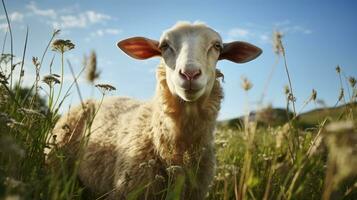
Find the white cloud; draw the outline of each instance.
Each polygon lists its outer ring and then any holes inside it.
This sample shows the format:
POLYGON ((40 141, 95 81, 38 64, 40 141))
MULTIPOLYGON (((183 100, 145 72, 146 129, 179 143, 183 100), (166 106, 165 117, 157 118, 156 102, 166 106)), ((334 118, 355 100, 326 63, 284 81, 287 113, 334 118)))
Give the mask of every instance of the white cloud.
POLYGON ((263 35, 262 33, 259 37, 260 41, 264 43, 269 43, 271 40, 271 36, 265 33, 263 35))
POLYGON ((61 16, 59 20, 52 23, 53 27, 57 29, 75 28, 85 28, 87 25, 87 19, 82 15, 77 16, 71 15, 64 15, 66 16, 61 16))
POLYGON ((102 14, 103 13, 98 13, 94 11, 86 11, 85 14, 87 17, 90 23, 98 23, 102 22, 106 20, 110 20, 112 18, 108 15, 102 14))
POLYGON ((21 22, 23 19, 24 15, 18 12, 14 12, 10 14, 10 19, 13 23, 14 21, 21 22))
POLYGON ((94 32, 91 33, 90 36, 93 37, 107 35, 117 35, 122 32, 120 29, 108 28, 106 29, 99 29, 94 32))
MULTIPOLYGON (((24 17, 25 16, 21 13, 17 12, 13 12, 9 14, 10 23, 17 22, 22 22, 24 17)), ((0 27, 0 31, 6 32, 8 28, 8 25, 6 19, 6 15, 0 15, 0 22, 1 20, 0 27)))
POLYGON ((238 28, 234 28, 228 31, 229 38, 230 37, 235 38, 239 37, 244 38, 248 37, 251 33, 248 29, 238 28))
POLYGON ((83 28, 87 27, 94 24, 103 23, 108 20, 112 20, 112 17, 108 15, 91 10, 81 12, 73 13, 76 11, 72 9, 64 9, 55 11, 54 9, 41 9, 37 6, 35 2, 31 2, 26 6, 32 14, 44 17, 46 17, 47 23, 52 24, 53 28, 60 29, 83 28))
POLYGON ((278 27, 281 26, 287 26, 291 24, 291 21, 287 19, 279 22, 274 23, 274 25, 278 27))
POLYGON ((10 17, 9 17, 12 22, 16 22, 14 21, 18 22, 22 22, 24 15, 18 12, 14 12, 10 14, 10 17))
POLYGON ((111 19, 112 18, 108 15, 107 15, 93 11, 87 11, 74 15, 65 15, 61 16, 56 20, 52 22, 53 27, 59 29, 80 28, 84 28, 90 25, 104 22, 111 19))
POLYGON ((42 9, 38 8, 34 1, 31 2, 26 6, 33 14, 46 17, 49 17, 53 19, 57 18, 57 14, 55 10, 53 9, 42 9))
POLYGON ((258 42, 262 44, 267 44, 271 43, 272 38, 271 34, 273 30, 278 30, 285 34, 298 34, 307 35, 313 33, 313 31, 301 25, 292 23, 290 20, 284 20, 279 22, 274 23, 273 26, 269 26, 250 23, 248 25, 241 27, 235 27, 230 29, 223 34, 225 42, 229 42, 237 40, 247 40, 253 42, 258 42))
MULTIPOLYGON (((22 21, 24 17, 24 15, 18 12, 14 12, 10 14, 9 13, 9 18, 11 22, 22 22, 22 21)), ((6 20, 6 15, 0 15, 0 20, 6 20)))
POLYGON ((301 26, 296 25, 294 26, 283 27, 281 31, 285 33, 296 33, 311 34, 312 32, 311 30, 301 26))
POLYGON ((290 20, 283 20, 285 21, 277 22, 273 25, 277 28, 276 29, 284 33, 296 33, 309 34, 313 33, 311 32, 313 31, 303 26, 299 25, 293 25, 290 20))
POLYGON ((100 29, 101 30, 97 30, 96 32, 91 33, 91 36, 103 36, 104 35, 104 31, 100 29))
POLYGON ((6 23, 1 23, 0 26, 0 30, 4 32, 6 32, 8 28, 8 24, 6 23))
POLYGON ((118 29, 109 28, 105 30, 107 31, 106 32, 109 34, 113 35, 117 35, 122 32, 122 31, 118 29))

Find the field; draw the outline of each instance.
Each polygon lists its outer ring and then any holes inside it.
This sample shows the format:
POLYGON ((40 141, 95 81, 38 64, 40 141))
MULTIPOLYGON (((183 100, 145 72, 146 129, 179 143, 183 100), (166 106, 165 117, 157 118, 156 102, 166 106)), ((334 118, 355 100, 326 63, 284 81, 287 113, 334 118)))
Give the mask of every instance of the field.
MULTIPOLYGON (((236 119, 218 122, 217 126, 216 141, 217 171, 207 199, 297 199, 344 199, 348 200, 357 199, 357 88, 355 78, 342 76, 343 67, 336 67, 336 76, 349 83, 349 88, 343 88, 341 83, 341 92, 335 107, 314 110, 297 115, 293 110, 295 96, 291 89, 291 82, 286 92, 288 110, 284 109, 264 108, 236 119), (351 94, 344 94, 347 89, 351 94)), ((77 90, 77 78, 86 70, 89 81, 97 76, 95 69, 90 63, 96 58, 94 53, 78 75, 73 73, 70 61, 66 59, 66 52, 76 48, 70 40, 57 40, 60 30, 55 30, 49 42, 42 41, 48 45, 40 57, 33 57, 32 64, 36 71, 44 70, 50 72, 47 76, 41 77, 36 72, 33 86, 23 86, 23 70, 25 54, 30 50, 26 48, 27 36, 24 45, 23 55, 16 55, 23 60, 15 64, 11 41, 11 52, 2 52, 0 62, 0 199, 49 199, 53 200, 64 199, 85 199, 86 190, 77 179, 77 171, 80 160, 76 160, 71 168, 66 165, 68 160, 60 150, 56 153, 57 165, 55 169, 46 164, 45 148, 57 148, 52 145, 56 137, 51 132, 60 116, 59 110, 68 96, 80 94, 77 90), (69 88, 63 88, 64 69, 68 66, 73 76, 73 82, 69 88), (41 63, 51 50, 57 52, 57 58, 50 63, 41 63), (51 74, 51 69, 54 65, 61 66, 61 74, 51 74), (39 90, 45 91, 46 96, 39 95, 39 90)), ((166 199, 177 199, 182 183, 167 189, 166 199)), ((93 85, 93 89, 99 89, 105 98, 109 90, 116 89, 109 85, 93 85)), ((277 44, 280 58, 286 60, 284 48, 279 40, 277 44)), ((315 90, 306 103, 314 103, 317 94, 315 90)), ((249 92, 249 80, 244 80, 243 89, 249 92)), ((13 39, 9 31, 8 38, 4 38, 4 45, 6 40, 13 39)), ((135 199, 136 192, 129 197, 135 199)), ((139 188, 137 192, 146 190, 139 188)))

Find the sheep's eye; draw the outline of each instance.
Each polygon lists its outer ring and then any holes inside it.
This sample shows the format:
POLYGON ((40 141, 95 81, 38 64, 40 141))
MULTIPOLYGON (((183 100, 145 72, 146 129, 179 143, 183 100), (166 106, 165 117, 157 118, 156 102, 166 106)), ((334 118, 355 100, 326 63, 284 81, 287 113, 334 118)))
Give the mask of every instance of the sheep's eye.
POLYGON ((159 48, 163 51, 167 50, 170 46, 169 45, 167 42, 162 42, 159 46, 159 48))
POLYGON ((222 49, 222 47, 220 43, 218 42, 216 42, 213 46, 216 50, 221 51, 222 49))

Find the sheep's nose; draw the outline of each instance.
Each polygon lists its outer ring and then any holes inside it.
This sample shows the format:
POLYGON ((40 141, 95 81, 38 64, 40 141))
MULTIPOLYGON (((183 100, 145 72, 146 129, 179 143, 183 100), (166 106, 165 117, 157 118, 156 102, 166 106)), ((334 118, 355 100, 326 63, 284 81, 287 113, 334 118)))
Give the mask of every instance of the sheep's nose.
POLYGON ((190 70, 186 69, 188 70, 181 70, 180 68, 179 72, 180 76, 184 79, 189 80, 194 80, 198 78, 201 74, 201 70, 200 69, 190 70))

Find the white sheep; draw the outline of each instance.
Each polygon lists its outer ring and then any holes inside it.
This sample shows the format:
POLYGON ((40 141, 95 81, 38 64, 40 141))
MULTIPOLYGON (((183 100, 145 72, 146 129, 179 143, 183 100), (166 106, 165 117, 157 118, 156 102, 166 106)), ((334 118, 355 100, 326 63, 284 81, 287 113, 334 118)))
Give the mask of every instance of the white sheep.
POLYGON ((108 199, 126 199, 129 194, 139 194, 138 198, 156 199, 166 195, 174 186, 170 183, 182 184, 180 195, 181 199, 202 199, 206 196, 215 171, 214 138, 214 132, 216 120, 223 94, 218 77, 222 74, 215 68, 218 60, 225 59, 238 63, 243 63, 254 59, 261 54, 261 49, 248 43, 235 41, 230 43, 223 43, 219 33, 201 23, 195 23, 179 22, 170 29, 164 32, 159 41, 152 40, 142 37, 134 37, 117 42, 118 47, 131 57, 138 59, 146 59, 156 56, 161 56, 161 62, 157 69, 157 86, 154 98, 147 102, 141 102, 128 98, 111 97, 104 100, 100 107, 98 102, 90 100, 83 105, 73 109, 67 114, 63 115, 54 128, 53 132, 57 137, 57 146, 63 149, 69 158, 78 159, 78 150, 91 114, 99 108, 98 112, 91 124, 88 143, 84 148, 79 168, 79 179, 89 190, 98 195, 106 194, 108 199))

